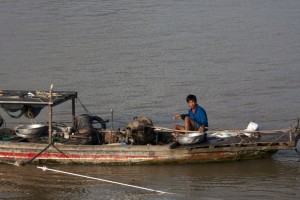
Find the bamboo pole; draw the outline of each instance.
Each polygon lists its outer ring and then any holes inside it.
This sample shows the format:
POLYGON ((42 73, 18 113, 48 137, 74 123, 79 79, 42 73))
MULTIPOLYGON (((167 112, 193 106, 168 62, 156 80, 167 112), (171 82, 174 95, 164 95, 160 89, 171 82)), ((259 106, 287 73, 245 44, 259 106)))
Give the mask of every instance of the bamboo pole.
POLYGON ((49 103, 48 110, 49 110, 48 115, 49 119, 47 120, 49 120, 48 131, 48 139, 49 145, 52 141, 52 96, 53 84, 51 84, 50 89, 49 103))
POLYGON ((72 98, 72 127, 75 127, 75 98, 72 98))
MULTIPOLYGON (((228 132, 245 133, 271 133, 284 132, 292 130, 290 129, 273 130, 260 130, 256 131, 244 130, 236 130, 232 129, 234 130, 214 130, 204 132, 206 133, 217 133, 226 131, 228 132)), ((176 130, 169 128, 162 127, 156 126, 150 126, 146 125, 146 126, 151 128, 165 130, 170 131, 188 133, 194 133, 198 131, 181 130, 176 130)))
POLYGON ((112 141, 112 137, 113 123, 113 109, 111 109, 111 127, 110 134, 109 143, 113 142, 112 141))

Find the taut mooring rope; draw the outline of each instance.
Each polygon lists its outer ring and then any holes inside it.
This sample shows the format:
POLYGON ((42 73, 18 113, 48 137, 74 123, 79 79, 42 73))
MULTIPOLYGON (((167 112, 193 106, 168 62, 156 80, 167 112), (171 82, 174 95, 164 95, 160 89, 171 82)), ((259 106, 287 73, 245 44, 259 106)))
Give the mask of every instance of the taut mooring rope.
POLYGON ((97 180, 110 183, 121 185, 129 187, 131 187, 144 190, 155 192, 163 194, 173 194, 175 193, 170 193, 162 191, 151 189, 143 187, 136 186, 123 183, 107 180, 93 177, 83 175, 67 172, 62 171, 48 168, 44 166, 43 167, 39 167, 39 166, 36 168, 42 169, 44 171, 48 170, 50 171, 66 174, 74 176, 76 176, 90 179, 97 180))

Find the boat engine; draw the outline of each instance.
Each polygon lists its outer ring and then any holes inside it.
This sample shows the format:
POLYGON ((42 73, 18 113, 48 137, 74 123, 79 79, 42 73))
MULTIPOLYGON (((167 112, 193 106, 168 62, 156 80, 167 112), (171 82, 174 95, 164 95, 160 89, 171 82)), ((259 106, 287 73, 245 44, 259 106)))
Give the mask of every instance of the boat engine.
POLYGON ((141 117, 136 117, 132 120, 127 123, 125 130, 126 139, 126 143, 130 143, 136 145, 145 145, 150 143, 150 144, 154 142, 156 138, 154 130, 152 121, 146 117, 140 116, 141 117))
POLYGON ((106 128, 106 124, 104 120, 101 118, 97 116, 93 116, 86 114, 82 114, 77 116, 76 115, 75 120, 74 127, 72 128, 75 133, 82 134, 89 134, 95 132, 95 131, 100 129, 100 128, 98 128, 94 127, 94 121, 95 121, 101 125, 101 130, 106 128))

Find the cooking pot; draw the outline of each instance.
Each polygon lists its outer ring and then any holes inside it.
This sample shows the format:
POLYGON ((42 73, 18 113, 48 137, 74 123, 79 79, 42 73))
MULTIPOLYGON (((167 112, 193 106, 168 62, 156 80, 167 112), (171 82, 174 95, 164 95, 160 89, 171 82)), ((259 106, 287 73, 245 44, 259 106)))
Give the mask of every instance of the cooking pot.
POLYGON ((33 138, 38 137, 45 133, 47 133, 48 127, 47 125, 41 124, 33 124, 29 125, 22 125, 18 126, 15 128, 16 132, 16 135, 23 138, 33 138))

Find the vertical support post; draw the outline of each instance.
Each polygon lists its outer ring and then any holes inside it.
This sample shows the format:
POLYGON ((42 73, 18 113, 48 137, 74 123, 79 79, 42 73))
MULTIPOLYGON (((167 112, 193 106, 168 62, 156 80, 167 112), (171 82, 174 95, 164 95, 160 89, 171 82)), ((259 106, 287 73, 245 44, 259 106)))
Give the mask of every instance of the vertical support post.
POLYGON ((52 141, 52 107, 53 105, 52 100, 52 96, 53 84, 51 84, 50 89, 50 94, 49 98, 48 111, 49 123, 48 128, 49 126, 48 133, 49 145, 52 141))
POLYGON ((72 98, 72 127, 76 126, 75 125, 75 98, 72 98))
POLYGON ((112 137, 113 123, 113 109, 111 109, 111 127, 110 136, 109 143, 113 142, 112 141, 112 137))
POLYGON ((111 129, 113 129, 113 109, 111 109, 111 129))

